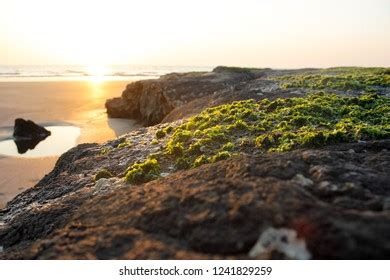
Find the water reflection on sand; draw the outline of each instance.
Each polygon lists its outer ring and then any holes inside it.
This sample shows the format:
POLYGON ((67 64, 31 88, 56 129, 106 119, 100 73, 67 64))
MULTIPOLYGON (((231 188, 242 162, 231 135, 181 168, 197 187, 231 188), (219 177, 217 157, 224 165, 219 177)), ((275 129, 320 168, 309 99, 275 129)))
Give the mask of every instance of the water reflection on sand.
POLYGON ((5 140, 0 142, 0 155, 7 156, 23 158, 36 158, 45 157, 58 156, 75 146, 76 146, 81 131, 79 127, 73 126, 48 126, 44 127, 50 131, 51 131, 51 135, 42 141, 29 146, 27 144, 28 149, 21 149, 13 139, 5 140))

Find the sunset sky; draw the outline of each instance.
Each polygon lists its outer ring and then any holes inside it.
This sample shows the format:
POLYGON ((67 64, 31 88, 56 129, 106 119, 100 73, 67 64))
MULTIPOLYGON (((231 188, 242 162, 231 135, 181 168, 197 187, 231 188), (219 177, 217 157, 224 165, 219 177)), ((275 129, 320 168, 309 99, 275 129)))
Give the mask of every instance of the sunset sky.
POLYGON ((163 65, 227 65, 288 68, 295 67, 323 67, 341 65, 380 66, 390 66, 390 0, 239 0, 235 1, 223 0, 161 0, 157 1, 147 0, 138 1, 118 0, 0 0, 0 64, 81 64, 85 65, 124 64, 163 65))

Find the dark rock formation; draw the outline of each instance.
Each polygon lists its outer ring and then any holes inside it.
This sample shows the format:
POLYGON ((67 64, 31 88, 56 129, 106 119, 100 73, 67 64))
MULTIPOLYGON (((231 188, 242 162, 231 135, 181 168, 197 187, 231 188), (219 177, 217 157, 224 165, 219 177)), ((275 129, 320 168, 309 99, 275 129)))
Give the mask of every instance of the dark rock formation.
MULTIPOLYGON (((174 128, 182 123, 181 119, 196 113, 207 107, 242 99, 255 99, 299 96, 309 93, 308 88, 283 88, 277 79, 269 79, 270 75, 276 76, 298 73, 316 73, 317 69, 291 70, 280 71, 218 67, 211 73, 169 74, 157 80, 140 81, 128 85, 121 97, 107 101, 106 106, 110 116, 133 118, 143 121, 145 125, 169 122, 140 129, 103 144, 85 144, 77 146, 60 157, 54 169, 36 185, 14 198, 0 213, 0 245, 4 250, 0 255, 0 259, 189 259, 213 258, 246 259, 250 258, 271 259, 389 259, 390 252, 390 140, 367 141, 280 153, 264 153, 254 146, 243 147, 239 156, 185 171, 172 172, 172 162, 160 160, 162 179, 139 185, 125 184, 124 177, 128 167, 164 150, 169 137, 156 140, 156 132, 174 128), (102 170, 109 172, 111 178, 95 179, 102 170)), ((358 95, 359 91, 344 92, 335 89, 329 91, 341 94, 358 95)), ((386 86, 385 95, 390 94, 386 86)))
POLYGON ((38 125, 32 121, 30 120, 26 120, 19 118, 15 120, 14 131, 13 135, 15 139, 44 139, 52 133, 43 127, 38 125))
POLYGON ((16 143, 17 149, 19 154, 23 154, 25 153, 29 150, 33 150, 39 143, 48 137, 48 136, 40 138, 24 139, 14 139, 15 145, 16 143))
POLYGON ((105 107, 107 108, 107 112, 110 117, 115 118, 129 118, 133 117, 137 115, 136 112, 131 112, 132 108, 126 103, 124 99, 123 99, 119 97, 118 98, 114 98, 106 100, 105 107))
POLYGON ((120 98, 109 99, 106 103, 107 113, 112 117, 131 118, 136 119, 148 126, 160 123, 172 110, 190 102, 206 96, 210 97, 219 92, 228 90, 229 92, 235 85, 261 77, 266 70, 251 70, 236 68, 217 67, 214 71, 205 73, 184 73, 180 74, 176 73, 169 74, 155 80, 147 80, 134 82, 128 85, 120 98))
POLYGON ((56 259, 71 258, 95 258, 99 259, 124 258, 134 259, 243 258, 292 258, 278 246, 264 250, 251 250, 260 237, 275 232, 293 232, 304 245, 303 249, 291 242, 298 252, 304 250, 306 256, 316 259, 372 259, 387 258, 390 254, 390 214, 389 210, 390 184, 390 140, 332 146, 317 150, 313 149, 253 156, 243 156, 187 171, 174 173, 165 178, 137 186, 127 186, 120 177, 128 165, 143 158, 146 154, 159 149, 159 145, 147 145, 161 126, 157 126, 133 132, 124 138, 108 142, 101 147, 95 144, 82 145, 72 149, 61 157, 54 170, 34 187, 19 195, 4 209, 1 217, 3 224, 0 228, 0 246, 4 246, 4 253, 0 253, 0 258, 56 259), (94 182, 94 175, 104 167, 117 177, 94 182), (131 148, 114 148, 128 139, 134 141, 131 148), (102 155, 102 149, 110 151, 102 155))
MULTIPOLYGON (((330 76, 339 75, 341 71, 353 71, 353 68, 337 68, 323 69, 314 69, 310 68, 291 70, 281 70, 245 68, 218 66, 212 72, 202 73, 185 73, 179 74, 175 73, 166 75, 158 79, 139 81, 129 84, 123 93, 121 98, 115 98, 107 101, 106 106, 108 115, 114 117, 135 119, 147 126, 163 122, 168 122, 191 116, 209 107, 229 103, 233 101, 251 98, 258 100, 263 98, 274 99, 280 97, 302 96, 313 90, 313 88, 291 87, 283 87, 279 78, 286 75, 313 75, 318 76, 326 74, 330 76)), ((347 89, 326 88, 327 92, 339 94, 359 95, 365 90, 347 89)), ((382 86, 376 88, 377 93, 390 96, 390 87, 382 86)), ((324 90, 326 87, 321 87, 316 90, 324 90)), ((355 71, 365 71, 359 69, 355 71)))
POLYGON ((18 150, 18 153, 23 154, 30 150, 34 149, 38 144, 38 143, 42 141, 52 134, 52 133, 43 127, 38 125, 30 120, 26 120, 20 118, 16 119, 15 118, 14 132, 13 134, 14 140, 18 150))

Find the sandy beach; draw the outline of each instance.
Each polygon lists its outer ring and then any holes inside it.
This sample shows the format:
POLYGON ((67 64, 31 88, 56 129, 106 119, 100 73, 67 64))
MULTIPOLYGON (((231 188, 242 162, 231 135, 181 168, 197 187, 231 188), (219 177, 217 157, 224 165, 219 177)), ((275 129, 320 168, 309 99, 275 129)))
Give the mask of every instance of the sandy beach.
MULTIPOLYGON (((0 82, 0 140, 8 139, 12 136, 14 120, 20 118, 30 119, 42 125, 58 125, 65 124, 80 127, 80 134, 76 143, 96 142, 101 143, 130 131, 139 126, 130 120, 114 119, 109 119, 106 114, 104 106, 105 100, 119 95, 130 81, 109 81, 99 82, 85 81, 27 82, 0 82)), ((4 207, 6 203, 16 195, 26 189, 31 187, 52 169, 58 157, 28 158, 7 157, 0 155, 0 208, 4 207)))

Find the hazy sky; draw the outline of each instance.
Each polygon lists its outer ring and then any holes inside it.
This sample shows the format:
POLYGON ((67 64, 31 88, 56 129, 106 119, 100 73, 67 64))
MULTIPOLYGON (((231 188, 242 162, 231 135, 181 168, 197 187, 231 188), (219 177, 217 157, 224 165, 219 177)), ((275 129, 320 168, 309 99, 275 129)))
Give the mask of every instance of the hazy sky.
POLYGON ((321 67, 341 65, 382 66, 390 66, 390 0, 225 0, 80 0, 0 0, 0 64, 84 64, 89 65, 120 64, 167 65, 198 65, 202 66, 225 65, 268 67, 303 67, 314 66, 321 67))

